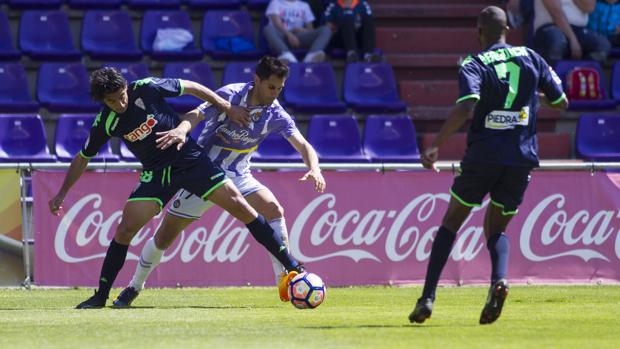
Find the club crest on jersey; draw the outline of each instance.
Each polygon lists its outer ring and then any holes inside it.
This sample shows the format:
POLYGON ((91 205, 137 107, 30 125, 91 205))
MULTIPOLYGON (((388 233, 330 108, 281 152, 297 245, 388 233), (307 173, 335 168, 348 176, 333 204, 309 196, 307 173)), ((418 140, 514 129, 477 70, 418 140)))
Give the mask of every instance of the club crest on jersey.
POLYGON ((153 129, 158 122, 157 121, 152 114, 149 114, 146 120, 138 127, 129 133, 124 135, 125 139, 131 142, 140 141, 146 138, 150 134, 151 134, 153 129))
POLYGON ((141 98, 137 98, 135 101, 135 105, 140 108, 140 109, 145 110, 145 105, 141 98))

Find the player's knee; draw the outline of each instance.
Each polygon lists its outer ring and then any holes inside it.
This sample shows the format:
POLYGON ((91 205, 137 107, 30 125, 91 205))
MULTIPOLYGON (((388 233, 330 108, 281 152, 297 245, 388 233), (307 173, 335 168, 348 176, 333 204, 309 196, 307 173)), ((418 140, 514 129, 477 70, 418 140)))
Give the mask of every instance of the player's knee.
POLYGON ((139 229, 139 227, 134 227, 130 225, 123 222, 121 222, 117 228, 115 236, 115 240, 119 243, 125 245, 129 245, 131 241, 139 229))
POLYGON ((284 208, 277 202, 270 202, 261 213, 267 220, 271 220, 280 218, 284 217, 284 208))

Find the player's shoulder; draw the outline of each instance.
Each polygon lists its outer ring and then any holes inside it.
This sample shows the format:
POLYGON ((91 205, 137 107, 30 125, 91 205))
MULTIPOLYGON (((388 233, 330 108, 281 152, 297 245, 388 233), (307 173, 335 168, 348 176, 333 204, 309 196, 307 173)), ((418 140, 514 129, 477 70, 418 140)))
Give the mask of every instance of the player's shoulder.
POLYGON ((235 94, 241 92, 246 85, 248 83, 233 83, 231 84, 225 85, 219 88, 217 91, 218 92, 229 94, 235 94))

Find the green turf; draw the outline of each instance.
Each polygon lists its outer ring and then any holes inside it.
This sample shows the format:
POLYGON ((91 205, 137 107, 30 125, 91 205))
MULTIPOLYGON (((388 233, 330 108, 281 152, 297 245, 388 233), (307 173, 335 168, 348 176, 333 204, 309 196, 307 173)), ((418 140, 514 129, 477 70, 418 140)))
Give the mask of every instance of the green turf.
POLYGON ((275 288, 151 289, 144 291, 136 301, 134 309, 73 310, 75 305, 90 296, 91 290, 0 290, 0 348, 178 348, 386 348, 620 348, 620 286, 513 286, 501 318, 493 325, 480 326, 477 321, 488 289, 480 287, 440 288, 432 319, 421 325, 409 325, 407 317, 421 288, 378 287, 330 288, 325 304, 314 310, 298 310, 278 300, 275 288))

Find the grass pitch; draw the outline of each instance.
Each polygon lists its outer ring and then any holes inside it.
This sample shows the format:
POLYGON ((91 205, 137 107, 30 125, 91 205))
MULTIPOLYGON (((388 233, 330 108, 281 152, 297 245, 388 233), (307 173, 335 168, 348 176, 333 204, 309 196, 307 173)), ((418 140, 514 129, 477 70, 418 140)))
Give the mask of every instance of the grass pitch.
POLYGON ((139 296, 132 309, 74 310, 74 306, 93 294, 89 289, 65 290, 36 289, 31 291, 0 289, 0 348, 272 348, 499 348, 620 348, 620 286, 512 286, 501 318, 494 325, 478 326, 478 319, 487 291, 486 287, 440 288, 432 318, 422 325, 409 324, 407 317, 421 291, 419 287, 361 287, 328 289, 326 302, 315 310, 297 310, 291 304, 279 302, 275 288, 148 289, 139 296))

